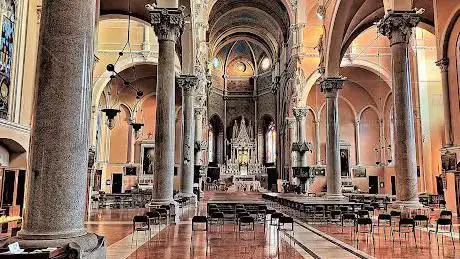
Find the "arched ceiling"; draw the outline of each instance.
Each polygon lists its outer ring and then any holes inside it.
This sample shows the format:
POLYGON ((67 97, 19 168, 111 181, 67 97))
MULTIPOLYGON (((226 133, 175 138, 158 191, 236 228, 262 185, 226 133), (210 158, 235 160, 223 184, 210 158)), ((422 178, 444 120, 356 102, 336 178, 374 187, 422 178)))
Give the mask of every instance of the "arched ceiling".
POLYGON ((259 45, 265 52, 269 51, 272 59, 277 55, 279 47, 289 38, 290 24, 290 18, 288 10, 284 4, 279 0, 248 0, 244 1, 238 0, 217 0, 212 6, 209 16, 209 38, 211 54, 216 55, 225 46, 229 43, 243 38, 252 44, 259 45))
MULTIPOLYGON (((118 72, 118 77, 115 78, 113 82, 108 84, 105 91, 109 90, 108 86, 116 84, 118 89, 118 93, 120 97, 127 96, 131 96, 134 98, 136 95, 136 90, 139 90, 143 92, 143 97, 156 92, 157 78, 157 66, 149 64, 142 64, 140 65, 132 66, 122 71, 118 72), (129 87, 123 87, 123 81, 121 78, 128 82, 130 82, 133 88, 129 87)), ((182 97, 181 89, 176 85, 176 90, 175 99, 176 105, 180 105, 182 97)), ((112 89, 112 93, 116 93, 117 89, 112 89)))
MULTIPOLYGON (((335 12, 333 16, 329 17, 330 21, 330 27, 328 31, 328 57, 326 67, 326 74, 329 76, 337 76, 338 74, 340 61, 351 42, 362 32, 384 17, 385 12, 382 0, 355 0, 351 1, 345 0, 336 0, 335 12)), ((422 8, 426 10, 421 16, 422 22, 426 28, 434 30, 434 13, 433 2, 430 0, 413 0, 413 6, 417 8, 422 8)))

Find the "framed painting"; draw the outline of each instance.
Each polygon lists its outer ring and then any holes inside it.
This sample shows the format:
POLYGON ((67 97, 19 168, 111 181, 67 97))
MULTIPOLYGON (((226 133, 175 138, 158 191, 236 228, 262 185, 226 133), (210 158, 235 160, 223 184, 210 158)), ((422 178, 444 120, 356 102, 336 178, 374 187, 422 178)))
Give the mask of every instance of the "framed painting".
POLYGON ((141 167, 140 170, 142 175, 144 175, 153 176, 154 168, 154 157, 155 145, 153 144, 141 144, 141 150, 140 163, 141 167))

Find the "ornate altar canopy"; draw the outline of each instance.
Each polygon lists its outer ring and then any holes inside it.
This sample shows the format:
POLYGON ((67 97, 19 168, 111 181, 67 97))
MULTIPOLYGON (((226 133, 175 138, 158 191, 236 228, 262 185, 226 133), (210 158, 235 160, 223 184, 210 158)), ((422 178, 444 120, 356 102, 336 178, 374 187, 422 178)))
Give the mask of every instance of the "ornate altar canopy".
POLYGON ((230 157, 227 161, 226 171, 223 177, 227 178, 233 176, 233 184, 240 185, 242 184, 247 185, 260 186, 260 182, 255 179, 266 174, 265 169, 257 160, 257 149, 251 122, 249 122, 249 126, 246 126, 246 122, 244 118, 242 118, 239 124, 236 120, 232 132, 232 138, 229 142, 231 152, 230 153, 230 157))

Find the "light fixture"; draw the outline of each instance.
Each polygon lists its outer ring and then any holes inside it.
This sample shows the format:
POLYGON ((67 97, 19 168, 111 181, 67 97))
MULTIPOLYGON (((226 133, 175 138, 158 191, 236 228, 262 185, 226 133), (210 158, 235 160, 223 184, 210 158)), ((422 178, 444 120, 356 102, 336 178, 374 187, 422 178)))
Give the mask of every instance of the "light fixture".
POLYGON ((212 63, 214 67, 214 68, 218 68, 220 65, 220 60, 216 57, 215 57, 212 62, 212 63))
POLYGON ((265 57, 262 61, 261 66, 263 70, 265 70, 269 69, 269 68, 271 64, 270 59, 267 57, 265 57))
POLYGON ((136 139, 139 137, 139 132, 144 125, 144 123, 135 122, 131 122, 130 124, 132 127, 133 128, 136 139))
POLYGON ((101 112, 105 113, 107 117, 108 128, 111 129, 115 128, 114 127, 114 120, 117 115, 117 114, 121 112, 119 109, 109 108, 105 108, 107 109, 102 109, 101 112))
POLYGON ((326 15, 326 9, 324 5, 319 5, 316 11, 316 14, 319 19, 324 20, 326 15))
POLYGON ((242 62, 238 62, 236 65, 237 70, 241 72, 245 72, 246 70, 246 65, 242 62))

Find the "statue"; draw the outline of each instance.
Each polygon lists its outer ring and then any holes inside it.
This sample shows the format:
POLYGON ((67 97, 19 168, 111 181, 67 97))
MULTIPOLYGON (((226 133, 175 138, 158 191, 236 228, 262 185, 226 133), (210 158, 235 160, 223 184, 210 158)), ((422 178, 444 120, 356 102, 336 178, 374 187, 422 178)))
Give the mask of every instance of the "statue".
POLYGON ((314 47, 315 51, 317 48, 319 55, 320 61, 318 66, 321 72, 321 68, 323 71, 325 67, 324 42, 324 34, 320 36, 317 46, 314 47))

